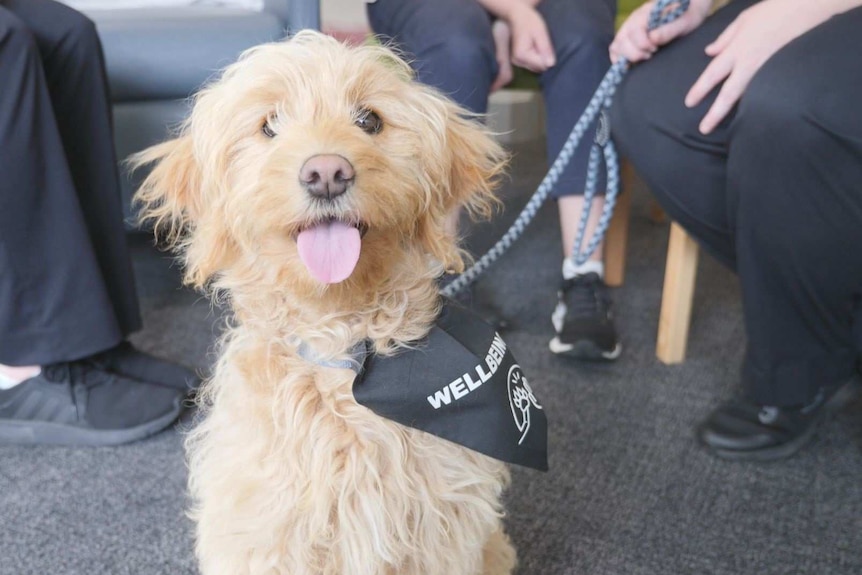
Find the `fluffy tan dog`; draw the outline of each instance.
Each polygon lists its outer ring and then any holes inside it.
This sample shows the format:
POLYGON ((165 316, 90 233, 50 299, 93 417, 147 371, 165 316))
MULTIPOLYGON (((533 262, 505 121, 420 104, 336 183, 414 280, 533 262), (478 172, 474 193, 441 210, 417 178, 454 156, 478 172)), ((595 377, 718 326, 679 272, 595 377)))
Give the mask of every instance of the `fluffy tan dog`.
POLYGON ((492 193, 506 158, 502 150, 475 121, 437 92, 412 81, 409 67, 387 48, 350 48, 318 33, 302 32, 290 40, 253 48, 196 97, 193 113, 179 137, 142 153, 134 162, 156 164, 138 194, 146 215, 183 255, 187 282, 228 300, 235 317, 223 340, 219 365, 201 393, 202 419, 187 440, 198 554, 203 575, 503 575, 514 570, 515 552, 502 530, 500 496, 509 479, 506 467, 496 460, 378 416, 354 401, 352 370, 320 366, 297 355, 298 342, 305 342, 320 358, 343 359, 355 343, 368 339, 377 354, 390 354, 427 334, 441 307, 435 280, 445 269, 461 270, 463 256, 447 226, 447 217, 459 204, 486 215, 495 203, 492 193))

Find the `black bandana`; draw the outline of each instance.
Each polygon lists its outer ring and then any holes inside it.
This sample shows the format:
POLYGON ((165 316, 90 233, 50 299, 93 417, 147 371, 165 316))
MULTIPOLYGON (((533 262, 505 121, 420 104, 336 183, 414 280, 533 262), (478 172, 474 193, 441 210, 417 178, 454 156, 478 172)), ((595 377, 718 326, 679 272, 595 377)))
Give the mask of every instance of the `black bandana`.
POLYGON ((391 357, 369 355, 352 388, 356 401, 381 416, 440 437, 503 461, 547 471, 547 420, 542 408, 506 344, 491 326, 460 306, 448 304, 425 340, 417 343, 415 349, 402 351, 391 357))

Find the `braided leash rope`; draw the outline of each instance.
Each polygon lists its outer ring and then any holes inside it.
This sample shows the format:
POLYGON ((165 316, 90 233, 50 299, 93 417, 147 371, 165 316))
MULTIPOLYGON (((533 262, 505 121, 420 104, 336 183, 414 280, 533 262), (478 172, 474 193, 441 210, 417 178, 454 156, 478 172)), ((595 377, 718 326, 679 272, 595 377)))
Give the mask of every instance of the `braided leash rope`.
MULTIPOLYGON (((584 196, 584 205, 577 231, 572 259, 577 266, 587 261, 603 238, 611 219, 619 190, 619 160, 611 138, 608 112, 614 95, 628 68, 628 61, 621 57, 607 72, 550 168, 535 192, 511 226, 495 245, 468 269, 444 287, 440 293, 446 297, 452 297, 477 279, 492 264, 504 254, 523 233, 553 189, 590 126, 598 119, 597 133, 590 151, 584 196), (581 251, 593 199, 596 195, 600 164, 603 157, 607 175, 604 207, 595 231, 585 250, 581 251)), ((677 19, 687 10, 690 0, 656 0, 648 21, 648 29, 652 30, 677 19)))

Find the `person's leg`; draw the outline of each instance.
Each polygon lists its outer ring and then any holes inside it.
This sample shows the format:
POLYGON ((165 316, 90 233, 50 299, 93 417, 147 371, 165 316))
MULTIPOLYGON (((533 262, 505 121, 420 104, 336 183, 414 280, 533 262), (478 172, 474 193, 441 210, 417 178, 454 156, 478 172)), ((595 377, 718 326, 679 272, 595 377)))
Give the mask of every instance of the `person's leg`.
POLYGON ((698 106, 690 109, 683 105, 684 97, 710 60, 704 53, 705 46, 714 40, 739 13, 758 0, 737 0, 716 13, 694 32, 662 48, 648 61, 632 67, 618 89, 611 112, 612 135, 620 153, 631 161, 653 194, 672 219, 680 223, 698 242, 702 248, 731 269, 736 270, 736 257, 731 226, 727 211, 727 155, 729 135, 729 121, 725 121, 706 137, 698 131, 699 122, 715 97, 714 92, 698 106))
POLYGON ((58 130, 36 39, 27 25, 4 5, 0 10, 0 72, 4 85, 0 98, 0 140, 3 150, 0 158, 0 238, 0 326, 0 363, 19 366, 44 364, 78 359, 120 343, 123 334, 102 275, 58 130))
POLYGON ((741 282, 747 338, 743 382, 748 398, 718 407, 698 430, 701 441, 719 456, 737 459, 764 460, 792 455, 807 442, 819 422, 858 394, 855 372, 860 349, 853 330, 860 323, 859 303, 862 292, 862 253, 853 248, 862 242, 862 118, 855 111, 862 96, 862 71, 858 66, 853 35, 862 25, 862 9, 857 9, 826 22, 785 47, 763 65, 746 90, 731 126, 731 143, 728 156, 728 212, 733 226, 737 266, 741 282))
POLYGON ((853 248, 862 244, 862 118, 857 110, 862 97, 862 69, 858 64, 858 41, 852 35, 862 27, 862 7, 832 19, 789 44, 765 64, 748 86, 731 127, 731 144, 728 155, 728 212, 733 220, 737 268, 741 282, 748 340, 743 379, 755 402, 783 407, 805 404, 813 400, 821 388, 838 386, 854 374, 858 350, 853 337, 854 310, 862 293, 862 251, 853 248))
MULTIPOLYGON (((118 344, 123 335, 110 294, 104 282, 84 210, 90 207, 79 198, 63 147, 45 77, 39 43, 27 24, 8 8, 15 3, 0 6, 0 75, 5 81, 0 97, 0 172, 5 176, 0 182, 0 292, 0 374, 0 442, 105 445, 137 440, 165 428, 179 416, 183 394, 170 386, 147 383, 96 368, 87 361, 75 361, 118 344)), ((68 9, 56 12, 50 2, 44 16, 59 25, 68 9)), ((74 43, 74 35, 66 35, 63 40, 74 43)), ((66 53, 56 46, 51 55, 66 53)))
MULTIPOLYGON (((100 338, 107 326, 94 312, 96 303, 69 295, 62 303, 67 316, 61 325, 82 323, 81 314, 87 314, 84 323, 90 330, 75 326, 75 334, 88 340, 84 348, 69 336, 68 330, 58 328, 57 337, 42 341, 41 363, 86 357, 101 369, 115 372, 123 376, 185 390, 197 384, 198 378, 187 369, 140 352, 121 338, 141 328, 139 308, 125 229, 122 220, 121 198, 113 140, 110 106, 101 45, 94 24, 83 15, 53 0, 6 0, 4 5, 32 34, 39 53, 44 74, 37 74, 41 100, 46 103, 45 87, 49 95, 53 119, 44 104, 35 120, 47 135, 34 140, 41 148, 32 155, 52 164, 44 193, 53 195, 45 204, 54 205, 54 196, 62 194, 66 202, 71 200, 71 192, 77 193, 78 213, 72 214, 85 224, 89 245, 68 246, 68 250, 95 258, 99 270, 90 267, 77 270, 75 281, 83 281, 105 295, 114 313, 103 304, 98 310, 105 316, 112 315, 119 334, 100 338), (58 135, 63 149, 58 149, 58 135)), ((61 257, 61 262, 45 261, 42 275, 53 278, 57 267, 74 263, 74 258, 61 257)), ((33 292, 32 297, 54 298, 52 294, 33 292)), ((31 341, 27 344, 34 354, 38 343, 31 341)), ((56 224, 49 220, 44 225, 53 229, 56 224)), ((64 235, 59 234, 54 241, 63 242, 64 235)), ((68 294, 65 290, 57 289, 53 293, 68 294)), ((50 320, 57 314, 45 314, 50 320)), ((25 183, 18 188, 29 189, 25 183)))
MULTIPOLYGON (((615 0, 591 0, 575 3, 558 0, 544 0, 537 6, 547 24, 555 48, 557 64, 540 76, 548 119, 546 133, 549 162, 556 158, 569 136, 572 129, 610 66, 608 47, 613 38, 616 4, 615 0)), ((587 132, 588 140, 580 145, 560 177, 553 195, 558 201, 564 259, 571 258, 577 229, 584 207, 582 194, 584 190, 590 146, 595 128, 595 123, 587 132)), ((602 196, 592 201, 583 247, 589 242, 597 225, 604 203, 602 196)), ((600 244, 590 258, 596 262, 602 262, 602 245, 600 244)), ((605 179, 603 172, 596 186, 600 193, 604 188, 605 179)))
MULTIPOLYGON (((379 0, 368 5, 367 12, 372 29, 382 40, 404 53, 416 72, 417 80, 438 89, 468 111, 478 114, 486 114, 491 85, 498 72, 492 26, 492 16, 475 0, 379 0)), ((489 301, 478 301, 472 286, 455 296, 461 303, 473 308, 485 319, 501 330, 509 325, 489 301)), ((461 218, 460 210, 452 213, 449 223, 453 230, 457 229, 461 218)), ((446 276, 440 280, 444 285, 452 276, 446 276)))
POLYGON ((123 219, 117 160, 114 149, 112 119, 102 47, 93 22, 81 14, 53 0, 5 0, 5 6, 27 25, 35 38, 41 54, 45 77, 64 151, 104 283, 122 334, 127 335, 142 328, 139 305, 123 219))
MULTIPOLYGON (((579 145, 560 177, 552 194, 557 199, 561 230, 564 280, 552 319, 556 333, 549 347, 555 353, 579 359, 616 359, 621 351, 612 317, 609 293, 604 283, 602 244, 598 246, 585 264, 577 268, 572 258, 577 230, 585 207, 583 195, 594 126, 587 131, 586 140, 579 145)), ((547 25, 556 54, 556 65, 540 76, 546 107, 547 152, 550 161, 556 158, 610 65, 608 47, 613 37, 616 2, 612 0, 587 0, 575 3, 562 0, 543 0, 537 7, 547 25)), ((587 246, 599 221, 605 198, 601 195, 592 200, 581 249, 587 246)), ((603 195, 605 180, 603 171, 596 188, 603 195)))
MULTIPOLYGON (((540 76, 547 116, 546 129, 547 151, 550 162, 558 155, 610 65, 608 46, 613 38, 616 0, 587 0, 580 2, 561 0, 543 0, 537 7, 548 27, 556 55, 556 65, 540 76)), ((595 123, 587 132, 587 140, 579 146, 560 178, 552 196, 558 199, 563 243, 564 258, 571 256, 577 227, 583 208, 582 194, 584 190, 590 146, 595 129, 595 123)), ((603 205, 603 198, 598 198, 593 202, 584 247, 591 237, 603 205)), ((601 245, 592 256, 593 261, 602 262, 601 245)), ((601 194, 605 182, 603 173, 597 188, 601 194)))
POLYGON ((475 113, 486 113, 490 88, 498 70, 491 27, 491 16, 474 0, 378 0, 368 6, 368 15, 372 30, 386 41, 391 41, 412 61, 419 81, 439 89, 462 106, 475 113))
POLYGON ((614 106, 614 133, 673 218, 677 219, 710 251, 740 274, 748 340, 743 378, 747 398, 717 408, 700 429, 701 440, 719 456, 760 459, 790 455, 806 441, 817 422, 847 398, 850 390, 840 384, 852 376, 859 348, 852 342, 862 290, 862 262, 858 253, 846 248, 862 240, 862 195, 856 185, 862 175, 862 127, 853 110, 862 90, 862 78, 841 36, 862 23, 862 10, 836 18, 792 43, 770 60, 751 83, 737 111, 710 137, 699 135, 695 126, 712 101, 688 111, 677 103, 708 62, 702 50, 749 2, 742 1, 722 10, 695 33, 659 52, 647 65, 633 69, 614 106))

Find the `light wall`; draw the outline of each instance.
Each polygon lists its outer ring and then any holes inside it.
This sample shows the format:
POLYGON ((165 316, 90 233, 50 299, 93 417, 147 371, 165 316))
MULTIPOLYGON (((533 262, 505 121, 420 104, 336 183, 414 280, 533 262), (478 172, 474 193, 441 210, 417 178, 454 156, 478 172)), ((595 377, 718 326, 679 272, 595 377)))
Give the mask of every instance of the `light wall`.
POLYGON ((364 0, 321 0, 321 8, 323 24, 324 28, 329 28, 341 31, 351 32, 355 32, 367 29, 368 28, 365 9, 366 4, 364 0))

